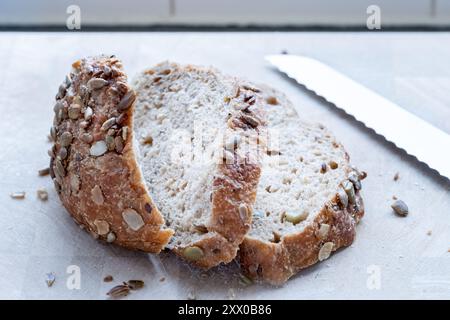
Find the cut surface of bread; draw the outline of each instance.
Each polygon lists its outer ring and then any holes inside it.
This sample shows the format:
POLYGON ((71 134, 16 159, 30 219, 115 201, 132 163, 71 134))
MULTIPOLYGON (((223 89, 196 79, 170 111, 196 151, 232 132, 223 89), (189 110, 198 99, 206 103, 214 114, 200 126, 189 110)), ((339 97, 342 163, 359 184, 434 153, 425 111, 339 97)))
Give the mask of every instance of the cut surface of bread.
POLYGON ((260 131, 264 130, 264 101, 255 88, 249 87, 239 80, 221 75, 217 70, 188 65, 184 66, 166 62, 140 74, 133 83, 137 93, 134 123, 140 162, 145 181, 154 200, 165 219, 166 225, 175 231, 167 247, 184 258, 202 267, 209 267, 234 259, 239 246, 248 230, 251 222, 251 208, 254 202, 260 171, 259 155, 256 149, 248 148, 248 141, 255 140, 260 131))
POLYGON ((333 250, 352 244, 355 233, 355 226, 364 213, 363 205, 359 192, 361 186, 360 179, 364 177, 350 166, 348 156, 342 145, 338 143, 329 131, 322 125, 309 124, 300 120, 292 105, 283 94, 264 87, 267 100, 273 102, 267 105, 268 133, 268 151, 264 160, 254 208, 252 227, 241 246, 239 257, 244 273, 253 278, 258 278, 273 284, 280 284, 303 268, 327 258, 333 250))

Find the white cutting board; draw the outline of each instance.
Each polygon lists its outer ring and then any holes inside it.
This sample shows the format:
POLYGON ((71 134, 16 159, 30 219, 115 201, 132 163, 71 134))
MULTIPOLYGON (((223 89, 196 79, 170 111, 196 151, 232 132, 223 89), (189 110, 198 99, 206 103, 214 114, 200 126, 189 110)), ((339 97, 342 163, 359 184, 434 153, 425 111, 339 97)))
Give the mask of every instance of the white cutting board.
POLYGON ((2 132, 0 139, 0 298, 106 299, 105 293, 115 284, 131 279, 145 280, 145 288, 130 295, 129 299, 144 299, 186 298, 192 294, 199 299, 214 298, 258 299, 447 298, 450 287, 450 182, 438 176, 352 119, 300 88, 293 82, 271 69, 263 59, 264 55, 287 49, 292 53, 304 54, 321 59, 389 98, 449 132, 450 101, 447 96, 450 71, 446 63, 450 48, 450 34, 360 33, 206 33, 119 33, 115 34, 77 33, 2 33, 0 37, 0 58, 2 62, 0 81, 0 111, 2 119, 2 132), (130 75, 165 59, 215 66, 227 73, 245 76, 251 80, 267 83, 285 92, 296 104, 303 117, 327 125, 345 145, 355 165, 370 174, 362 185, 367 213, 358 228, 358 235, 354 245, 337 253, 329 259, 301 273, 279 288, 263 285, 242 286, 239 282, 239 270, 236 264, 205 272, 192 268, 168 253, 157 257, 101 244, 78 228, 59 203, 49 178, 37 177, 37 171, 48 165, 46 134, 51 124, 54 95, 71 63, 81 56, 102 53, 116 54, 122 61, 130 75), (395 217, 390 208, 393 194, 402 199, 410 206, 410 215, 406 218, 395 217), (50 200, 44 203, 36 199, 36 189, 46 187, 50 192, 50 200), (56 273, 56 281, 50 289, 45 285, 45 275, 48 271, 56 273), (66 272, 80 271, 80 289, 72 288, 74 277, 66 272), (13 200, 8 195, 15 191, 26 191, 26 200, 13 200), (104 283, 101 279, 109 274, 114 276, 114 283, 104 283), (400 172, 400 179, 394 183, 393 175, 400 172))

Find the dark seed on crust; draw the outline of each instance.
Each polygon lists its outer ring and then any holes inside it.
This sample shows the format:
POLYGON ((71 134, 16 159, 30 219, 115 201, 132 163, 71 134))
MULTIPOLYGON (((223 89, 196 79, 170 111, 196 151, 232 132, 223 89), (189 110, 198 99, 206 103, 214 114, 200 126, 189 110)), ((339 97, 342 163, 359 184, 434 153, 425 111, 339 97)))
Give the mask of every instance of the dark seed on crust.
POLYGON ((116 119, 116 123, 120 125, 124 124, 128 117, 129 116, 125 113, 123 113, 119 115, 116 119))
POLYGON ((50 136, 52 140, 52 141, 56 141, 57 135, 56 131, 56 127, 52 126, 50 130, 50 136))
POLYGON ((63 84, 62 83, 59 87, 58 93, 56 97, 58 99, 60 99, 64 97, 66 93, 66 86, 63 84))
POLYGON ((114 139, 115 149, 118 153, 122 153, 124 146, 123 140, 122 137, 118 136, 117 135, 114 139))
POLYGON ((396 200, 391 206, 395 213, 400 216, 405 217, 408 215, 409 211, 408 207, 404 201, 400 200, 396 200))
POLYGON ((107 147, 109 151, 115 150, 115 141, 114 137, 110 136, 106 136, 105 140, 107 147))
POLYGON ((89 144, 93 142, 93 136, 91 134, 87 133, 83 133, 80 138, 82 141, 89 144))
POLYGON ((132 104, 135 100, 136 96, 134 91, 130 89, 123 97, 117 106, 118 111, 122 112, 123 111, 128 109, 132 104))
POLYGON ((61 191, 61 187, 60 185, 56 179, 53 179, 55 190, 58 192, 56 193, 60 193, 61 191))
POLYGON ((57 155, 60 160, 63 160, 67 158, 68 153, 66 148, 63 147, 58 151, 58 155, 57 155))
POLYGON ((55 162, 56 173, 61 177, 64 177, 66 175, 66 171, 62 163, 58 158, 55 162))
POLYGON ((146 211, 146 212, 151 213, 152 211, 152 206, 148 203, 146 203, 144 207, 146 211))
POLYGON ((115 124, 116 124, 116 119, 117 118, 113 117, 111 118, 110 118, 103 123, 101 128, 103 131, 107 131, 109 129, 115 124))

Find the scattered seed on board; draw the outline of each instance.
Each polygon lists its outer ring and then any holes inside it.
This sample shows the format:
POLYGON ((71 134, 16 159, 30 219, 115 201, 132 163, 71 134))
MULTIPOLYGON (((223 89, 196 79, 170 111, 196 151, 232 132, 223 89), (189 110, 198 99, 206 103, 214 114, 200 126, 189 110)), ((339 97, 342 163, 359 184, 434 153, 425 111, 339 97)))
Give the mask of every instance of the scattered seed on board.
POLYGON ((119 298, 127 296, 130 292, 130 290, 129 286, 125 284, 120 284, 122 285, 117 285, 107 292, 107 295, 113 298, 119 298))
POLYGON ((165 277, 161 277, 159 280, 160 282, 164 282, 165 281, 165 277))
POLYGON ((144 281, 140 280, 129 280, 127 283, 127 284, 131 290, 136 290, 140 289, 144 287, 144 281))
POLYGON ((192 246, 184 249, 183 254, 188 260, 195 261, 201 259, 204 255, 203 250, 200 248, 196 246, 192 246))
POLYGON ((394 181, 398 181, 399 177, 399 172, 395 173, 395 174, 393 178, 394 181))
POLYGON ((24 199, 26 194, 25 192, 21 191, 19 192, 15 192, 10 194, 10 197, 14 199, 24 199))
POLYGON ((405 217, 407 216, 409 212, 408 207, 404 201, 400 200, 396 200, 391 206, 395 213, 400 216, 405 217))
POLYGON ((112 282, 114 280, 112 275, 108 275, 104 277, 103 281, 106 282, 112 282))
POLYGON ((52 272, 46 274, 46 278, 45 281, 48 287, 51 287, 54 283, 56 279, 55 274, 52 272))
POLYGON ((38 173, 39 176, 45 176, 49 175, 50 171, 50 168, 46 168, 39 170, 38 173))
POLYGON ((428 236, 431 236, 432 234, 432 230, 428 230, 427 233, 428 236))
POLYGON ((42 188, 43 189, 38 189, 37 192, 37 197, 42 201, 47 201, 48 199, 48 193, 46 189, 42 188))

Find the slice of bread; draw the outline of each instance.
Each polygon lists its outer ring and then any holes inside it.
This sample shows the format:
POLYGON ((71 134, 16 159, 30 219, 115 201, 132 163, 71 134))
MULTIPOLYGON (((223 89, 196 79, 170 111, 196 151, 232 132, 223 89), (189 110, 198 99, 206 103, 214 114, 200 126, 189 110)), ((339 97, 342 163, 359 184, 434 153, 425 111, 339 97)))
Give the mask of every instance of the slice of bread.
POLYGON ((311 125, 300 120, 292 104, 284 95, 269 88, 263 87, 267 102, 267 116, 269 129, 268 152, 263 164, 254 210, 254 215, 251 230, 240 247, 239 259, 244 272, 249 277, 266 281, 273 284, 281 284, 302 269, 326 258, 334 251, 341 247, 350 245, 355 237, 355 227, 364 212, 363 204, 360 194, 361 185, 360 181, 364 176, 349 165, 349 157, 341 144, 321 125, 311 125))
POLYGON ((236 79, 225 77, 215 70, 164 63, 141 74, 135 82, 135 92, 127 83, 127 78, 118 59, 114 57, 100 56, 74 62, 72 71, 61 86, 56 98, 54 125, 50 131, 55 143, 50 152, 51 160, 50 164, 51 174, 62 202, 77 223, 97 238, 133 249, 156 253, 169 247, 182 257, 201 267, 208 268, 233 259, 250 226, 257 185, 260 174, 260 156, 255 148, 247 148, 247 142, 257 140, 258 133, 265 129, 264 101, 255 89, 236 79), (190 153, 192 134, 201 124, 199 148, 190 153))
POLYGON ((259 133, 264 130, 264 101, 255 88, 249 86, 237 79, 226 77, 216 70, 188 65, 184 66, 166 62, 143 72, 133 83, 137 93, 134 125, 143 173, 151 195, 165 218, 166 225, 176 231, 167 246, 179 255, 202 267, 209 267, 233 260, 251 222, 251 209, 254 202, 260 174, 260 163, 257 148, 248 148, 249 142, 257 139, 259 133))

